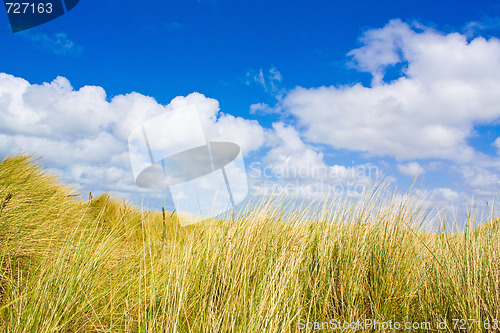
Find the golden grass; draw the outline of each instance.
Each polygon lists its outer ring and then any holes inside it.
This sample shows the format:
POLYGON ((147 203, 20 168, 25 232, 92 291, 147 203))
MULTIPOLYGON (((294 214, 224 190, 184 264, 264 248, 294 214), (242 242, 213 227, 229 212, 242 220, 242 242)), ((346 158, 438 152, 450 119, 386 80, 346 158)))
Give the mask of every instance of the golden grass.
MULTIPOLYGON (((377 189, 368 197, 356 203, 336 203, 335 208, 320 206, 292 214, 267 200, 251 204, 240 218, 214 221, 182 228, 168 213, 164 228, 161 213, 142 212, 130 206, 103 196, 90 200, 80 200, 40 169, 28 156, 9 157, 0 164, 0 332, 299 332, 299 322, 355 321, 430 322, 434 329, 437 322, 447 318, 450 332, 456 331, 452 318, 481 320, 484 325, 474 324, 469 331, 484 331, 485 320, 500 319, 500 237, 498 223, 456 234, 426 233, 419 227, 424 218, 420 203, 410 196, 403 199, 383 198, 382 189, 377 189)), ((344 331, 384 331, 379 326, 364 330, 351 328, 344 331)))

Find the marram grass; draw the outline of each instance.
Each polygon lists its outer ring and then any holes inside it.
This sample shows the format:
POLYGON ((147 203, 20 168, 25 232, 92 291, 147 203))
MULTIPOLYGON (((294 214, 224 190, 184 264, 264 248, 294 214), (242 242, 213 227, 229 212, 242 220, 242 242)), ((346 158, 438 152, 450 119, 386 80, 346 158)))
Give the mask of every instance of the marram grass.
MULTIPOLYGON (((472 319, 481 321, 467 327, 467 331, 494 331, 493 321, 500 318, 500 231, 497 223, 459 233, 426 233, 422 227, 424 213, 419 202, 411 197, 382 199, 382 192, 375 190, 366 198, 355 203, 335 203, 332 207, 318 206, 305 211, 290 213, 266 199, 248 206, 240 217, 183 227, 167 212, 165 226, 161 213, 143 212, 105 196, 87 200, 80 199, 43 172, 28 156, 16 156, 0 162, 0 332, 313 332, 312 323, 348 323, 365 321, 431 323, 431 329, 416 328, 408 331, 437 331, 435 323, 448 320, 448 328, 438 331, 459 331, 452 319, 472 319)), ((384 326, 359 328, 353 326, 342 331, 385 331, 384 326)))

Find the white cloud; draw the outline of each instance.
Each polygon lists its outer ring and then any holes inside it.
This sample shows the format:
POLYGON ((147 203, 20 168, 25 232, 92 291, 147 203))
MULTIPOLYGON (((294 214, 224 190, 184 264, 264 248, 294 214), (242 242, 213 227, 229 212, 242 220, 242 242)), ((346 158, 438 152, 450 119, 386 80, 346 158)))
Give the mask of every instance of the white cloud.
POLYGON ((462 196, 457 192, 449 188, 438 188, 433 191, 434 197, 436 199, 441 199, 446 202, 451 203, 460 204, 464 203, 459 201, 461 199, 465 201, 464 197, 462 196))
POLYGON ((500 137, 499 137, 493 142, 493 146, 497 148, 498 154, 500 154, 500 137))
POLYGON ((164 25, 169 29, 167 30, 174 31, 183 31, 185 29, 184 25, 178 22, 173 21, 173 22, 164 23, 164 25))
POLYGON ((391 155, 400 160, 431 158, 441 158, 463 163, 473 161, 478 154, 466 143, 476 124, 487 123, 500 118, 500 40, 493 38, 488 40, 478 37, 468 43, 466 37, 457 33, 444 34, 428 28, 411 26, 395 19, 383 28, 368 31, 361 40, 364 46, 349 53, 358 69, 372 73, 374 79, 370 88, 360 85, 323 87, 307 89, 299 87, 291 91, 282 102, 282 109, 296 116, 299 128, 303 129, 305 139, 314 143, 322 143, 337 148, 366 152, 378 156, 391 155), (388 83, 381 81, 388 66, 403 64, 404 76, 388 83))
POLYGON ((221 139, 231 142, 237 143, 241 148, 244 155, 246 155, 251 152, 259 150, 265 143, 266 133, 256 120, 249 120, 239 117, 235 117, 229 114, 225 114, 220 117, 217 123, 217 133, 214 133, 213 138, 214 140, 221 139))
POLYGON ((500 175, 494 171, 488 168, 477 165, 470 164, 472 165, 465 165, 456 167, 462 176, 464 184, 467 190, 473 194, 492 198, 496 198, 500 193, 500 175))
POLYGON ((116 96, 108 101, 106 93, 101 87, 87 86, 75 90, 66 78, 60 77, 49 83, 37 85, 7 74, 0 74, 0 156, 25 152, 43 156, 42 161, 66 183, 75 186, 80 192, 91 191, 97 193, 107 191, 124 198, 131 199, 142 191, 134 183, 128 152, 128 137, 132 131, 142 124, 162 114, 192 105, 196 106, 208 140, 227 141, 238 143, 245 155, 265 147, 270 148, 261 166, 271 170, 275 178, 257 180, 267 180, 282 189, 293 190, 289 194, 309 198, 335 193, 344 195, 363 190, 371 178, 363 170, 339 165, 327 165, 321 152, 303 142, 297 130, 282 123, 274 124, 272 129, 265 129, 256 121, 233 116, 220 111, 218 101, 197 93, 176 97, 166 106, 158 104, 155 99, 135 92, 116 96))
POLYGON ((263 161, 272 169, 275 174, 280 174, 284 178, 288 178, 305 177, 316 169, 322 168, 326 166, 323 161, 323 154, 314 150, 311 146, 305 144, 301 139, 298 132, 292 127, 281 123, 275 123, 273 126, 275 134, 279 141, 279 144, 268 152, 263 161))
POLYGON ((227 141, 237 143, 241 148, 245 155, 251 152, 259 150, 264 144, 266 135, 264 128, 255 120, 250 120, 239 117, 235 117, 231 115, 220 112, 218 100, 207 98, 203 95, 198 93, 193 93, 185 97, 180 96, 173 99, 170 104, 165 109, 172 110, 191 105, 195 105, 197 109, 207 134, 208 139, 216 141, 227 141))
POLYGON ((400 173, 407 176, 414 177, 418 175, 423 175, 425 172, 424 168, 417 162, 411 162, 407 164, 398 164, 397 167, 400 173))
POLYGON ((253 114, 266 114, 275 113, 275 110, 265 103, 258 103, 250 105, 250 113, 253 114))
POLYGON ((266 131, 255 121, 237 117, 219 112, 219 102, 196 92, 184 97, 176 97, 166 106, 157 103, 154 98, 135 93, 115 96, 111 101, 107 101, 105 91, 101 87, 87 86, 75 90, 66 78, 59 77, 50 83, 45 83, 41 85, 31 84, 25 80, 0 72, 0 156, 21 153, 34 153, 67 183, 95 191, 110 191, 124 193, 140 193, 134 182, 128 152, 128 135, 136 128, 146 121, 165 113, 189 105, 195 105, 206 128, 208 139, 236 142, 240 145, 243 152, 247 153, 260 149, 265 142, 266 131))

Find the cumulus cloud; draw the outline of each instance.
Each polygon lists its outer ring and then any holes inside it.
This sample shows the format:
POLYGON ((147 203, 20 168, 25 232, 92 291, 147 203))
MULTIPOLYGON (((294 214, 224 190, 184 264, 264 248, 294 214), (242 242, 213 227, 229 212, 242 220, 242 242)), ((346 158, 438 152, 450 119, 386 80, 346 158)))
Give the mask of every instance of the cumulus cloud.
POLYGON ((362 195, 370 184, 382 175, 376 165, 361 165, 350 167, 346 167, 342 165, 329 165, 324 162, 324 155, 314 147, 303 142, 298 131, 292 126, 280 122, 273 124, 273 130, 271 134, 271 147, 260 162, 251 164, 249 175, 253 188, 304 199, 324 199, 329 197, 348 196, 357 196, 362 195))
POLYGON ((408 176, 413 177, 424 174, 425 172, 424 168, 417 162, 411 162, 407 164, 399 164, 397 165, 398 171, 404 175, 408 176))
POLYGON ((250 113, 253 114, 267 114, 276 113, 276 111, 275 109, 270 107, 268 104, 264 103, 258 103, 250 105, 250 113))
POLYGON ((500 41, 494 38, 486 39, 478 37, 469 42, 465 36, 458 33, 445 34, 423 26, 411 26, 398 20, 393 20, 384 27, 366 32, 361 39, 363 46, 348 53, 357 69, 371 73, 374 79, 370 88, 360 85, 320 87, 308 89, 299 87, 293 90, 283 99, 282 108, 296 117, 306 139, 311 142, 326 144, 332 147, 364 152, 379 156, 389 155, 401 160, 431 158, 446 159, 462 163, 473 161, 477 156, 477 152, 467 144, 468 137, 473 133, 474 125, 490 122, 500 118, 500 41), (383 80, 386 70, 393 65, 402 65, 402 76, 388 83, 383 80))
POLYGON ((498 138, 493 142, 493 146, 497 148, 498 155, 499 153, 500 155, 500 137, 498 138))
MULTIPOLYGON (((221 112, 218 101, 197 93, 176 97, 167 105, 161 105, 153 98, 134 92, 109 99, 102 87, 86 86, 76 90, 67 79, 60 77, 49 83, 37 85, 7 74, 0 74, 0 156, 21 152, 34 152, 42 156, 49 166, 68 183, 124 194, 137 192, 130 169, 127 142, 130 133, 144 122, 162 114, 192 105, 198 109, 208 140, 237 142, 246 156, 266 148, 262 158, 250 167, 249 174, 257 186, 266 182, 296 196, 357 193, 382 174, 376 166, 369 164, 358 166, 330 165, 326 163, 321 144, 334 148, 364 152, 369 156, 392 156, 396 158, 399 173, 412 177, 444 167, 431 167, 440 163, 455 165, 451 169, 463 178, 462 190, 481 196, 497 196, 500 183, 500 163, 496 156, 488 158, 468 145, 468 138, 475 133, 474 126, 498 120, 500 113, 500 41, 494 38, 471 37, 457 33, 443 33, 423 26, 407 24, 395 19, 382 28, 367 31, 361 39, 362 46, 348 53, 353 67, 372 75, 373 79, 370 87, 359 84, 311 88, 295 88, 279 98, 277 108, 261 103, 250 106, 251 113, 283 112, 296 119, 297 127, 279 122, 268 128, 263 128, 258 122, 221 112), (394 66, 401 68, 401 76, 389 81, 385 73, 394 66), (416 160, 426 159, 426 171, 416 160)), ((258 84, 273 95, 284 93, 280 86, 283 79, 279 71, 273 68, 267 71, 261 70, 247 75, 248 84, 258 84)), ((438 197, 448 202, 458 202, 464 194, 456 189, 442 187, 434 191, 438 197)), ((500 150, 500 137, 492 144, 500 150)))
POLYGON ((459 202, 460 199, 465 200, 459 193, 449 188, 438 188, 433 191, 434 197, 434 198, 439 200, 440 199, 443 201, 450 203, 456 203, 461 204, 461 202, 459 202))
POLYGON ((255 120, 251 120, 220 112, 218 100, 207 98, 203 95, 199 93, 193 93, 185 97, 180 96, 173 99, 170 104, 166 107, 167 111, 181 108, 190 105, 196 106, 199 115, 206 132, 207 139, 215 141, 227 141, 236 143, 241 147, 242 151, 245 155, 258 150, 264 145, 266 136, 266 130, 255 120))
POLYGON ((471 165, 466 165, 458 166, 457 168, 463 179, 465 187, 470 193, 475 194, 480 196, 484 196, 492 198, 496 198, 500 192, 500 177, 498 173, 493 171, 488 168, 477 165, 469 164, 471 165))
POLYGON ((178 22, 173 21, 173 22, 164 23, 164 24, 168 29, 170 31, 184 31, 185 29, 184 25, 178 22))
POLYGON ((307 177, 307 174, 326 166, 323 161, 323 153, 315 151, 312 147, 304 143, 301 139, 298 132, 293 127, 280 123, 275 123, 273 126, 276 136, 279 141, 277 145, 269 151, 263 160, 273 171, 276 174, 278 174, 285 178, 307 177))
POLYGON ((266 132, 256 121, 244 119, 220 112, 218 101, 197 93, 193 93, 185 97, 176 97, 167 106, 157 103, 154 98, 135 93, 115 96, 109 102, 103 87, 87 86, 75 90, 66 78, 58 77, 51 82, 38 85, 8 74, 0 73, 0 156, 27 152, 35 154, 67 183, 96 191, 109 191, 126 193, 139 192, 133 181, 128 152, 128 137, 135 128, 155 117, 189 105, 195 105, 207 132, 207 139, 236 142, 240 145, 244 154, 260 149, 265 141, 266 132))

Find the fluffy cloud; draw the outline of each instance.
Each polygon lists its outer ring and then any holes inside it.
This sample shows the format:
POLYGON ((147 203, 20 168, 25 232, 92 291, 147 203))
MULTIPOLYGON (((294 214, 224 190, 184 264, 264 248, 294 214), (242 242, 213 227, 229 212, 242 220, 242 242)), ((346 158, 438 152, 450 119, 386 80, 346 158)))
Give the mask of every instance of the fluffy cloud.
POLYGON ((500 137, 498 138, 493 142, 493 146, 497 148, 498 153, 500 154, 500 137))
POLYGON ((0 156, 21 153, 32 153, 43 157, 42 162, 67 183, 95 191, 108 191, 126 193, 139 192, 133 181, 128 152, 128 137, 132 131, 143 123, 159 115, 190 105, 195 105, 206 130, 208 139, 237 142, 241 147, 244 154, 260 149, 265 141, 266 131, 255 121, 236 117, 220 112, 218 101, 196 93, 183 97, 175 97, 169 105, 160 105, 153 98, 136 93, 115 96, 109 102, 102 87, 88 86, 75 90, 67 79, 59 77, 50 83, 36 85, 8 74, 0 73, 0 156))
POLYGON ((477 195, 493 198, 497 197, 500 190, 500 178, 499 174, 487 168, 477 165, 471 165, 458 166, 457 168, 459 173, 462 175, 466 189, 470 192, 477 195))
POLYGON ((408 176, 413 177, 424 174, 425 172, 424 168, 417 162, 411 162, 407 164, 399 164, 397 165, 398 171, 404 175, 408 176))
POLYGON ((358 69, 373 74, 372 87, 365 87, 360 84, 350 86, 310 88, 296 88, 285 97, 281 105, 285 111, 295 115, 306 139, 311 142, 327 144, 333 147, 365 152, 374 155, 390 155, 400 160, 430 158, 441 158, 463 163, 473 161, 478 154, 466 143, 475 125, 490 122, 500 118, 500 41, 494 38, 487 40, 481 37, 468 41, 466 37, 457 33, 444 34, 423 26, 412 26, 395 19, 383 28, 368 31, 361 39, 363 46, 349 53, 358 69), (402 65, 402 76, 390 82, 383 81, 386 70, 395 65, 402 65))
POLYGON ((84 50, 83 46, 80 45, 69 38, 65 32, 61 32, 50 34, 39 32, 24 31, 19 34, 29 40, 35 46, 43 49, 49 52, 59 55, 70 55, 78 57, 82 54, 84 50))
POLYGON ((329 165, 324 162, 324 155, 314 147, 303 142, 297 130, 291 126, 280 122, 273 124, 273 130, 270 136, 270 142, 271 148, 263 158, 261 163, 251 163, 249 173, 249 177, 254 190, 259 189, 276 194, 282 194, 308 200, 313 199, 343 196, 361 196, 369 186, 373 184, 373 181, 382 176, 378 168, 373 165, 360 165, 353 167, 346 167, 342 165, 329 165))
POLYGON ((276 113, 276 111, 275 109, 270 107, 268 104, 264 103, 258 103, 250 105, 250 110, 249 110, 251 114, 267 114, 276 113))

